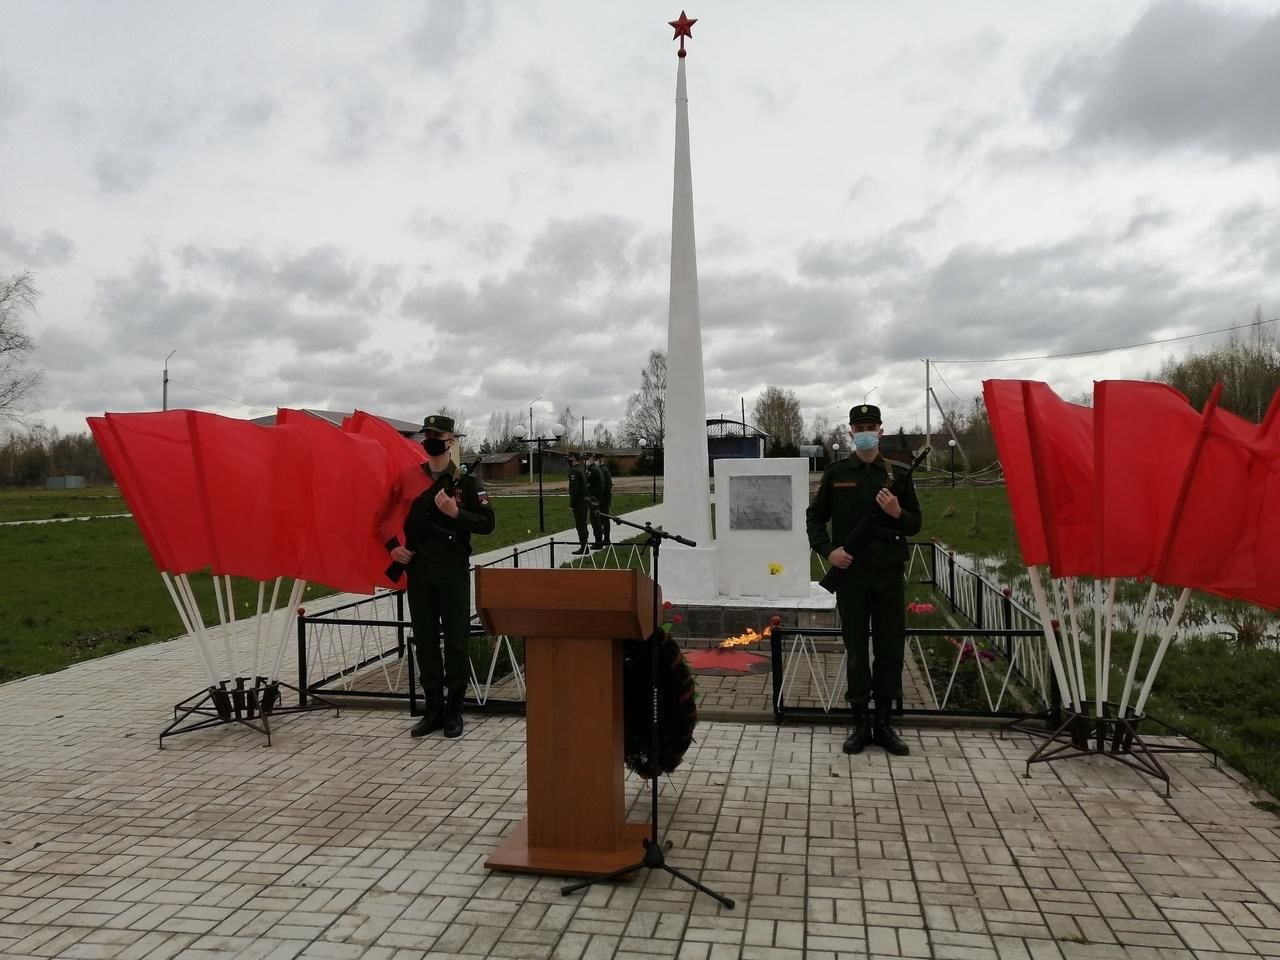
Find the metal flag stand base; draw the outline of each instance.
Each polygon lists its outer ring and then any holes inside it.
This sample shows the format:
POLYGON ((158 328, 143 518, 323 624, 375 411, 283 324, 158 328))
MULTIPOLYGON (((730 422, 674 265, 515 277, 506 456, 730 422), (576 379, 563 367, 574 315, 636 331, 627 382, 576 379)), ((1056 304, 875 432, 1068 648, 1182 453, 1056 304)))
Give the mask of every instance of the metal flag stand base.
POLYGON ((1163 725, 1161 721, 1141 715, 1121 715, 1117 703, 1104 702, 1101 716, 1073 711, 1066 712, 1065 719, 1057 728, 1032 726, 1025 720, 1016 720, 1001 730, 1026 734, 1044 740, 1027 759, 1024 776, 1030 778, 1032 764, 1086 756, 1105 756, 1162 782, 1166 798, 1170 793, 1171 785, 1168 773, 1158 760, 1159 754, 1211 753, 1215 768, 1218 762, 1217 751, 1198 743, 1194 746, 1177 746, 1145 742, 1137 731, 1144 718, 1163 725))
POLYGON ((174 705, 174 720, 159 734, 159 748, 164 749, 165 738, 218 726, 238 724, 264 735, 267 739, 267 747, 271 745, 270 716, 331 708, 340 716, 338 705, 313 694, 308 694, 309 703, 303 706, 299 689, 283 681, 257 677, 253 686, 245 686, 246 677, 238 677, 230 689, 224 679, 218 686, 211 686, 174 705), (281 689, 293 691, 298 696, 298 706, 282 706, 281 689))

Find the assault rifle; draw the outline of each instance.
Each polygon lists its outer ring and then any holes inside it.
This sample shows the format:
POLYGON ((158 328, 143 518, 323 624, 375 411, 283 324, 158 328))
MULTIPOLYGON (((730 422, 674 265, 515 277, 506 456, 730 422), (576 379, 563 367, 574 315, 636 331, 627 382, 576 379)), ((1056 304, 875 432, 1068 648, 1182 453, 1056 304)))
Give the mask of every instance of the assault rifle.
MULTIPOLYGON (((873 522, 883 513, 878 506, 873 505, 856 524, 840 546, 851 554, 869 537, 873 522)), ((899 498, 906 492, 906 484, 915 470, 925 459, 931 449, 926 445, 905 472, 896 472, 890 481, 883 485, 899 498)), ((832 594, 852 568, 841 568, 832 565, 820 581, 820 586, 832 594)))
MULTIPOLYGON (((455 487, 465 474, 464 469, 456 470, 454 475, 445 474, 436 479, 432 485, 423 495, 428 496, 433 502, 436 495, 442 491, 448 494, 452 495, 455 487)), ((392 583, 396 582, 405 571, 406 565, 394 560, 388 567, 384 574, 392 583)))

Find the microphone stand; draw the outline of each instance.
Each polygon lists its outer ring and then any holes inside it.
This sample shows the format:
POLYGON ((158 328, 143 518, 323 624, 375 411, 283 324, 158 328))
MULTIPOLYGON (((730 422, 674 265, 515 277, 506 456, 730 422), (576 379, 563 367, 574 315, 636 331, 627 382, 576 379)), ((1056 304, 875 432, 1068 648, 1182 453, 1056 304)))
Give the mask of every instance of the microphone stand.
MULTIPOLYGON (((576 882, 562 887, 562 896, 601 882, 612 880, 633 873, 642 868, 650 870, 661 869, 721 903, 725 908, 734 909, 735 901, 712 890, 666 862, 665 853, 671 846, 671 841, 660 842, 658 834, 659 808, 658 804, 659 778, 656 762, 659 746, 658 703, 659 644, 661 600, 658 578, 660 546, 663 540, 671 540, 691 547, 696 546, 696 542, 653 526, 651 522, 640 524, 597 510, 598 516, 617 525, 626 526, 642 531, 646 536, 645 541, 652 550, 653 612, 653 629, 649 639, 651 654, 650 658, 651 722, 650 764, 653 771, 650 781, 651 802, 650 837, 643 839, 643 857, 636 863, 603 875, 576 882)), ((588 497, 588 503, 595 506, 592 499, 588 497)))

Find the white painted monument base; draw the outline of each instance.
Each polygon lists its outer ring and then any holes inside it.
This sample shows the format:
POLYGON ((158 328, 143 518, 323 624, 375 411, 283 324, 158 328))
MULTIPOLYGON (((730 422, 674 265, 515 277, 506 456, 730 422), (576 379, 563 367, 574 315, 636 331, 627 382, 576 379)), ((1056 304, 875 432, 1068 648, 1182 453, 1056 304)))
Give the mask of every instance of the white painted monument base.
POLYGON ((661 548, 658 574, 664 600, 675 602, 714 600, 718 595, 717 550, 715 546, 700 546, 692 548, 664 540, 661 548))
POLYGON ((805 458, 776 458, 772 459, 721 459, 714 461, 716 541, 720 554, 718 592, 726 597, 807 598, 811 592, 809 548, 805 527, 805 515, 809 502, 809 461, 805 458), (771 563, 782 568, 778 574, 770 574, 771 563))

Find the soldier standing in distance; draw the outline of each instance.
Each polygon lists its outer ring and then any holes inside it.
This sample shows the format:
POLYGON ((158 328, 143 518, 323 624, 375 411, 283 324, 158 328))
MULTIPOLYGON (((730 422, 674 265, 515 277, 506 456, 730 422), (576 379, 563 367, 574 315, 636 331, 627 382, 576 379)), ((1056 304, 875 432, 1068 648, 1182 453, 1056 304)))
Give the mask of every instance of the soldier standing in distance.
POLYGON ((591 548, 597 550, 602 548, 606 522, 601 519, 600 513, 603 508, 604 492, 603 472, 596 454, 591 453, 587 455, 586 470, 590 526, 593 540, 591 548))
MULTIPOLYGON (((612 512, 611 502, 612 498, 612 476, 605 460, 597 454, 596 458, 602 481, 602 493, 600 497, 600 511, 607 514, 612 512)), ((611 544, 610 525, 609 520, 601 520, 601 526, 602 536, 598 538, 605 547, 611 544)))
POLYGON ((825 471, 806 517, 810 546, 834 566, 850 571, 837 590, 837 603, 847 652, 847 694, 853 714, 853 730, 843 744, 844 753, 859 754, 869 741, 896 755, 908 755, 909 749, 890 724, 892 703, 900 699, 905 640, 905 565, 909 555, 908 538, 919 533, 922 525, 921 509, 910 478, 901 499, 890 491, 894 467, 877 451, 882 431, 881 413, 876 405, 862 404, 850 409, 850 432, 856 456, 833 463, 825 471), (852 555, 842 547, 845 540, 866 513, 873 512, 868 532, 852 555), (868 716, 868 698, 874 698, 874 723, 868 716))
POLYGON ((448 453, 457 440, 453 418, 432 414, 425 419, 423 446, 429 458, 423 465, 429 488, 412 503, 404 525, 404 547, 394 540, 387 543, 392 560, 405 565, 408 583, 406 591, 425 705, 424 714, 410 733, 419 738, 442 728, 446 737, 458 737, 463 733, 462 705, 470 672, 467 646, 470 633, 470 574, 471 534, 489 534, 495 529, 495 514, 487 496, 474 475, 457 470, 448 453), (444 641, 443 659, 440 641, 444 641))
POLYGON ((579 539, 579 548, 571 553, 581 555, 589 553, 587 529, 587 500, 588 494, 586 473, 582 466, 581 455, 576 451, 570 451, 567 457, 570 469, 568 479, 569 502, 579 539))

